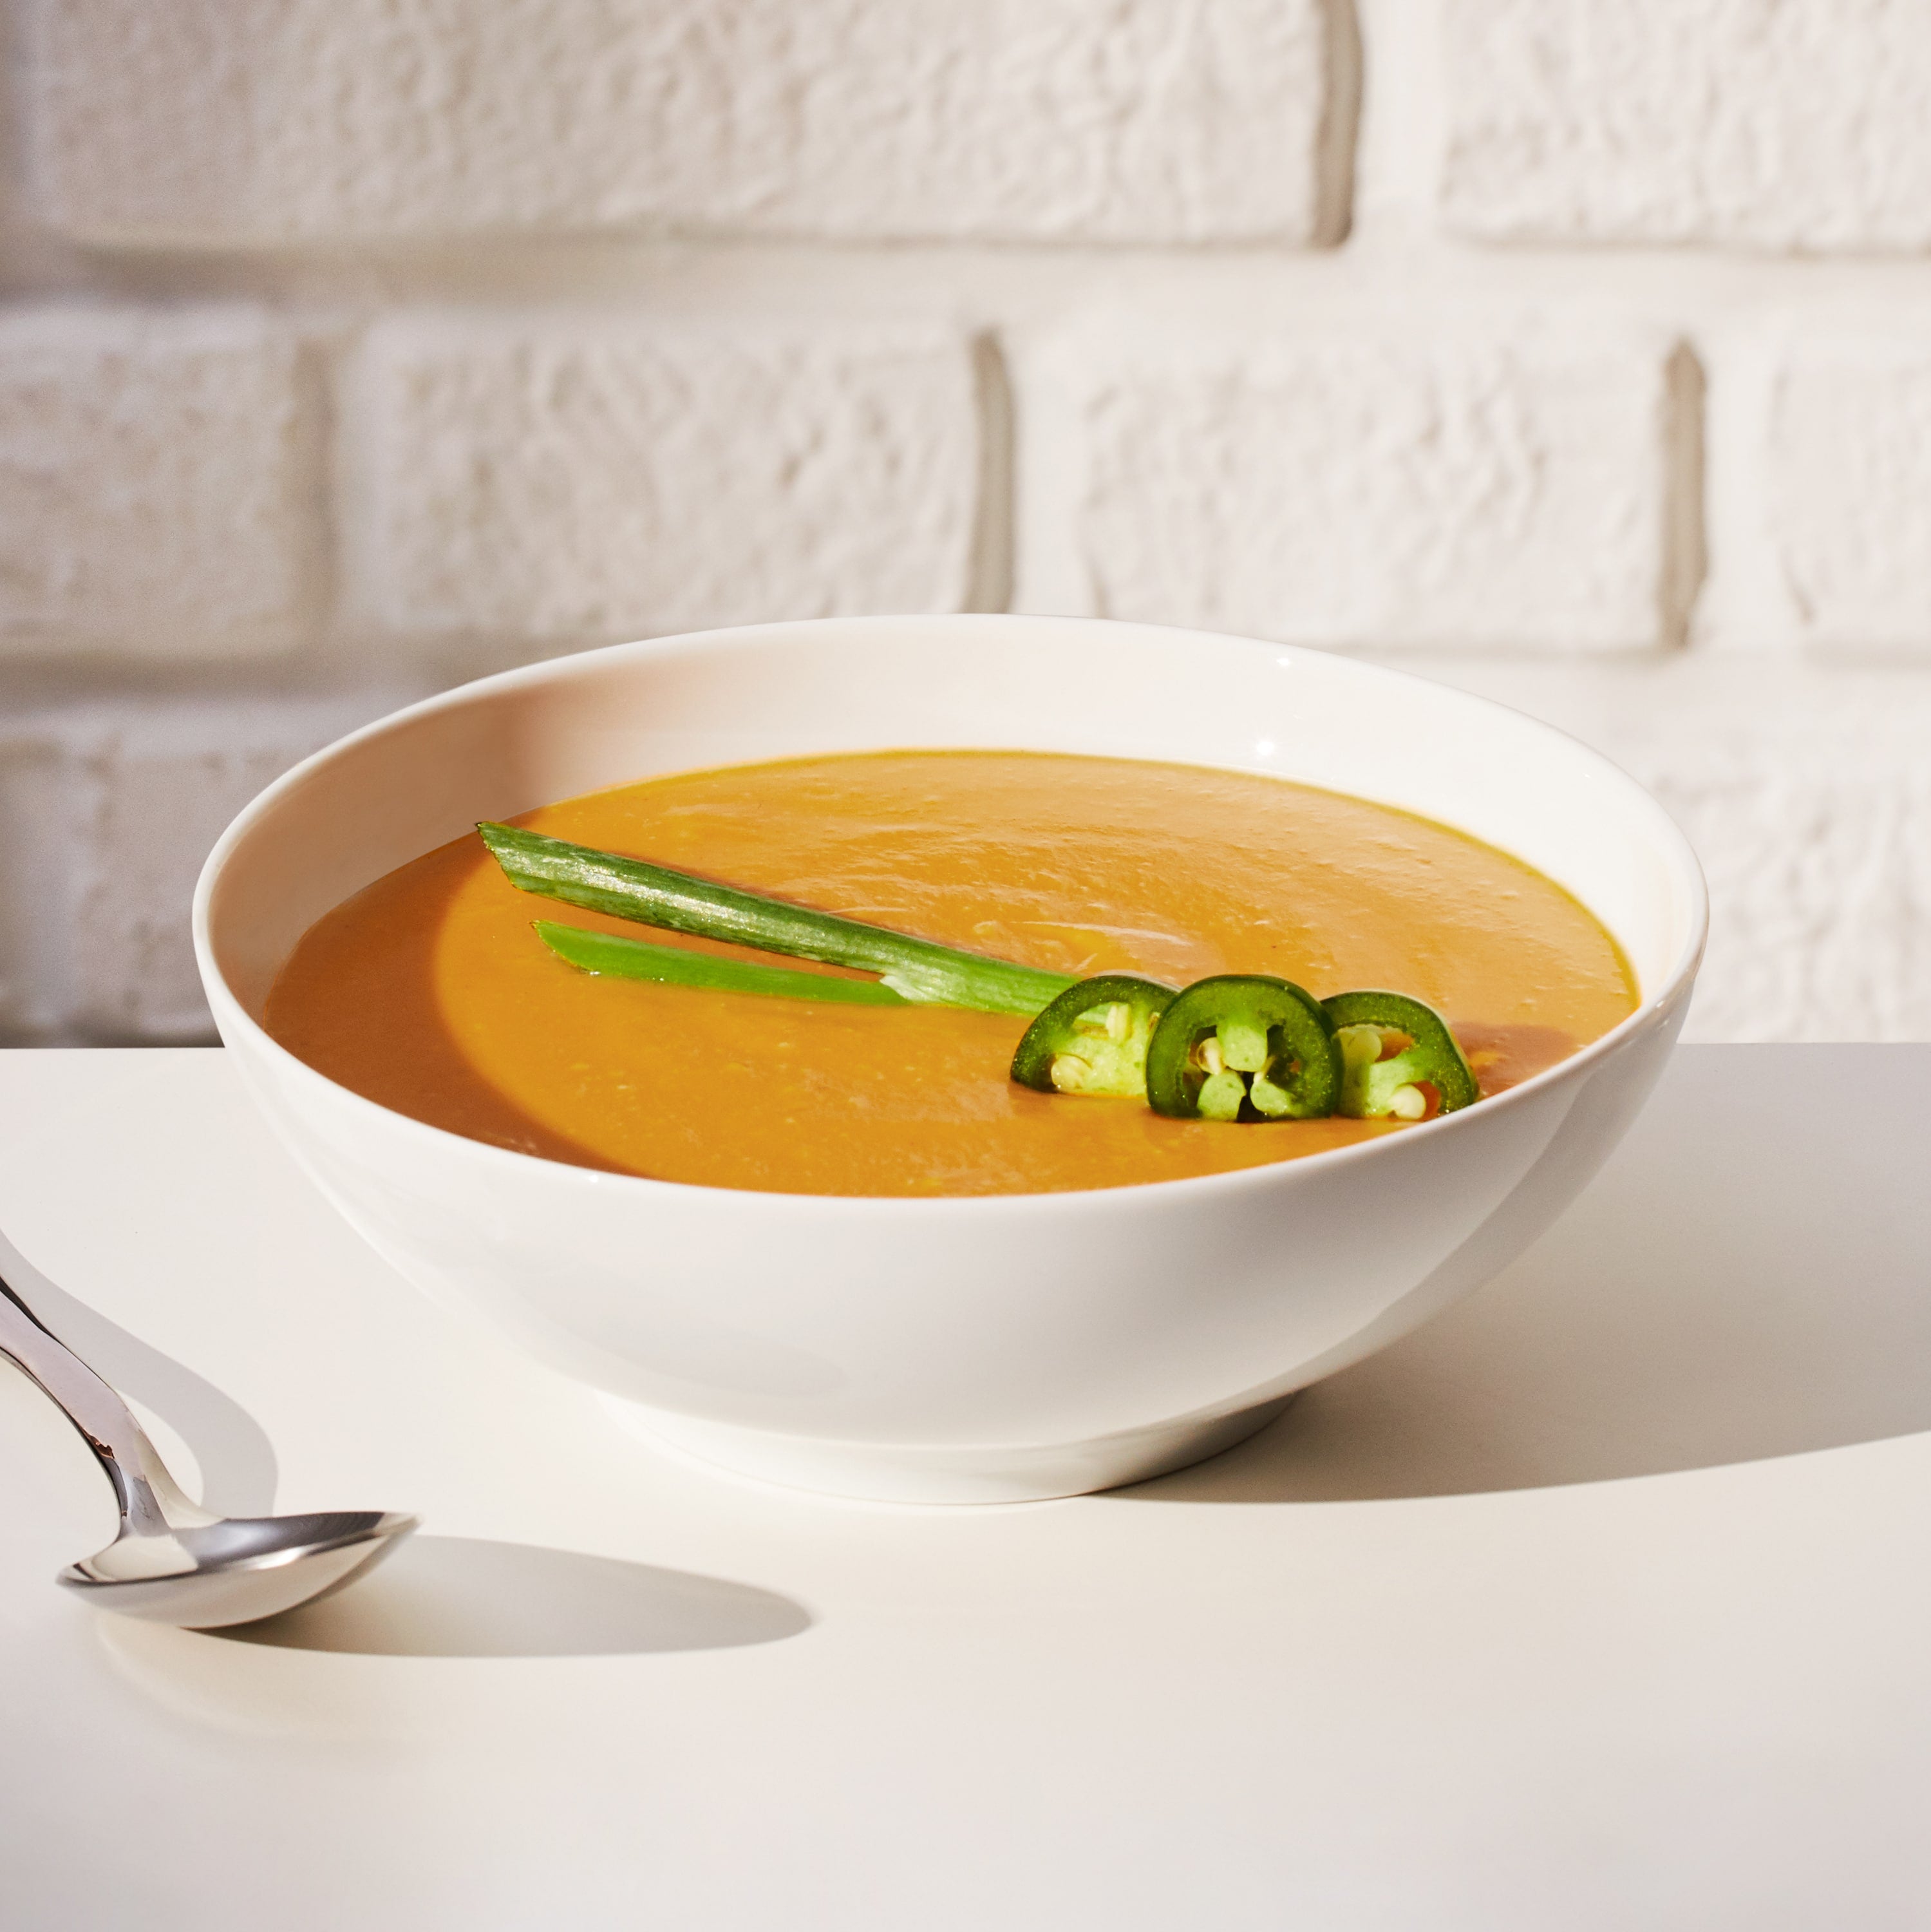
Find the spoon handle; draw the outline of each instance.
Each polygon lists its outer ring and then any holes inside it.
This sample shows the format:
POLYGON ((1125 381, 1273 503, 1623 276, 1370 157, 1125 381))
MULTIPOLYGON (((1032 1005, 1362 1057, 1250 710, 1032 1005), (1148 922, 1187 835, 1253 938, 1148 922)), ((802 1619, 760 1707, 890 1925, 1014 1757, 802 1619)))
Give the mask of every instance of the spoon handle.
MULTIPOLYGON (((14 1286, 0 1272, 0 1354, 14 1362, 60 1408, 88 1444, 113 1486, 122 1516, 130 1528, 139 1534, 164 1534, 182 1521, 206 1520, 202 1513, 183 1498, 124 1399, 42 1324, 14 1286)), ((24 1273, 16 1251, 0 1235, 0 1266, 19 1280, 24 1273)))

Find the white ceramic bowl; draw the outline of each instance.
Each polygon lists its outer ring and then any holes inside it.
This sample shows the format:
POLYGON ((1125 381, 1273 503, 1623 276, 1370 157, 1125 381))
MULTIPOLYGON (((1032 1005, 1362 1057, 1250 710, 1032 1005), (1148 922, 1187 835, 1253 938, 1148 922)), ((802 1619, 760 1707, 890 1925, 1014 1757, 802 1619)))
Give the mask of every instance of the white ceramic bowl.
POLYGON ((1663 812, 1623 773, 1573 740, 1501 706, 1340 656, 1171 630, 1081 620, 969 616, 813 621, 607 648, 481 681, 376 723, 309 759, 248 806, 210 856, 193 908, 198 959, 218 1025, 262 1110, 331 1202, 401 1273, 439 1300, 478 1311, 532 1354, 622 1400, 671 1442, 737 1471, 837 1493, 901 1500, 996 1502, 1074 1493, 1141 1478, 1214 1453, 1261 1426, 1296 1390, 1391 1341, 1496 1271, 1547 1225, 1598 1167, 1647 1096, 1682 1022, 1705 932, 1705 896, 1696 858, 1663 812), (472 824, 647 775, 802 753, 896 746, 1017 748, 1143 757, 1277 774, 1420 812, 1514 852, 1575 892, 1623 944, 1640 980, 1640 1009, 1602 1040, 1500 1097, 1370 1143, 1236 1173, 1096 1192, 946 1199, 859 1198, 746 1192, 613 1175, 495 1148, 420 1124, 358 1096, 295 1060, 259 1024, 274 974, 310 923, 355 890, 472 824))

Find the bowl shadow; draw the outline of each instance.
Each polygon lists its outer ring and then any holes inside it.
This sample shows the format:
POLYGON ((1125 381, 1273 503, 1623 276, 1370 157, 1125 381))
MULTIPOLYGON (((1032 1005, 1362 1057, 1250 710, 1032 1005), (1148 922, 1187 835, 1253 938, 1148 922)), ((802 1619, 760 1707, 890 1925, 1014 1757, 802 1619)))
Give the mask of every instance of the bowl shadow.
POLYGON ((256 1624, 204 1633, 223 1640, 284 1648, 378 1656, 471 1658, 604 1656, 737 1648, 778 1641, 802 1634, 814 1621, 802 1606, 781 1594, 724 1579, 567 1550, 486 1540, 415 1535, 373 1574, 345 1591, 256 1624))
POLYGON ((1439 1496, 1651 1475, 1822 1450, 1931 1429, 1931 1217, 1921 1210, 1928 1146, 1921 1096, 1931 1076, 1931 1046, 1682 1047, 1629 1138, 1555 1227, 1485 1288, 1406 1339, 1304 1392, 1276 1424, 1219 1458, 1114 1494, 1138 1502, 1315 1502, 1439 1496))

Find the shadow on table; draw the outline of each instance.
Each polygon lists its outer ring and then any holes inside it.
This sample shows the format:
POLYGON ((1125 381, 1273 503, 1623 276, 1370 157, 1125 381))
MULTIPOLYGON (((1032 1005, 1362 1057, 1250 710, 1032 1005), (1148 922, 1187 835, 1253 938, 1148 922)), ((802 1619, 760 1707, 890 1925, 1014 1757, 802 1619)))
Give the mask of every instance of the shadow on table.
POLYGON ((1663 1473, 1815 1450, 1931 1429, 1931 1215, 1923 1206, 1931 1173, 1931 1114, 1923 1099, 1931 1048, 1684 1048, 1630 1140, 1556 1228, 1484 1290, 1403 1341, 1305 1392, 1276 1424, 1219 1458, 1116 1494, 1141 1502, 1267 1502, 1394 1498, 1516 1489, 1663 1473))
POLYGON ((516 1544, 417 1534, 371 1575, 340 1594, 256 1624, 206 1634, 232 1642, 310 1651, 403 1657, 587 1656, 715 1649, 771 1642, 801 1634, 813 1620, 790 1598, 743 1583, 608 1558, 516 1544))

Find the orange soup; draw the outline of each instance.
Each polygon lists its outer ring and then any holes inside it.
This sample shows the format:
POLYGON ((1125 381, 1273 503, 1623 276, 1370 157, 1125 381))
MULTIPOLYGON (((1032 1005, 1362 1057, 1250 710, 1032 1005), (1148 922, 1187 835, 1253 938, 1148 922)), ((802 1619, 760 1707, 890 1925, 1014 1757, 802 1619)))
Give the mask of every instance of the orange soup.
MULTIPOLYGON (((1489 1095, 1599 1037, 1634 1010, 1632 975, 1611 936, 1576 899, 1525 863, 1440 825, 1387 807, 1265 776, 1146 762, 1031 753, 906 751, 793 760, 661 777, 547 806, 517 821, 537 830, 1059 973, 1132 970, 1176 985, 1226 971, 1281 975, 1323 997, 1358 987, 1394 988, 1429 1002, 1449 1018, 1489 1095)), ((856 1007, 611 979, 581 973, 550 953, 530 932, 535 916, 789 965, 537 898, 512 888, 473 836, 402 866, 327 914, 302 939, 270 994, 268 1029, 310 1066, 382 1105, 478 1140, 597 1168, 724 1187, 846 1195, 922 1196, 1056 1191, 1168 1180, 1273 1162, 1405 1130, 1396 1122, 1338 1118, 1250 1124, 1165 1119, 1129 1101, 1042 1094, 1006 1078, 1024 1020, 935 1006, 856 1007)))

